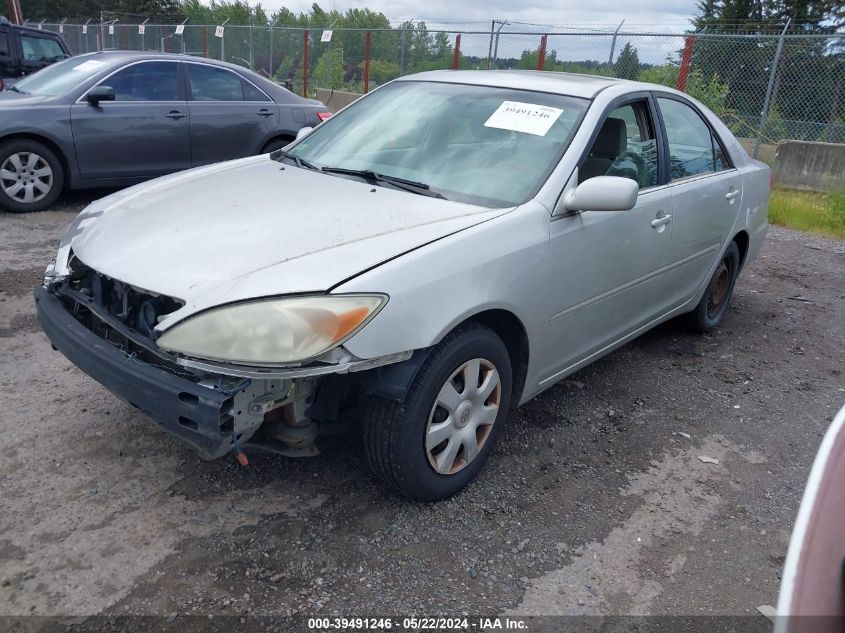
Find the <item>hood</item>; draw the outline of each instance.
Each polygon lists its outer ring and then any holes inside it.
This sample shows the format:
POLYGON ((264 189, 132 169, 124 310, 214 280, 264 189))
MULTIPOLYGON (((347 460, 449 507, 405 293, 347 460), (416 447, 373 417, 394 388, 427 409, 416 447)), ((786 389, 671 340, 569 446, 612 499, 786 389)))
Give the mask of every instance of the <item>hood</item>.
POLYGON ((94 203, 79 216, 89 217, 69 243, 75 255, 94 270, 149 292, 168 295, 185 301, 187 305, 158 324, 161 330, 192 313, 219 304, 251 298, 327 290, 350 277, 422 245, 506 212, 423 196, 280 164, 263 155, 188 171, 140 185, 94 203))
POLYGON ((39 95, 30 95, 19 93, 9 89, 12 84, 5 80, 7 88, 0 92, 0 110, 11 108, 26 108, 41 105, 47 103, 55 103, 56 97, 39 95))

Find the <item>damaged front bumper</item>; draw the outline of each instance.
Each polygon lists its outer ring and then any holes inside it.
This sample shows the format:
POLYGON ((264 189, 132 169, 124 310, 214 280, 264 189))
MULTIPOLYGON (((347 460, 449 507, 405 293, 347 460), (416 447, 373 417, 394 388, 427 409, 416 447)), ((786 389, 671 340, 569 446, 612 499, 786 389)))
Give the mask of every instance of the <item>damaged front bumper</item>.
POLYGON ((340 351, 324 363, 299 367, 253 368, 188 360, 160 352, 151 340, 128 327, 89 296, 59 283, 34 290, 38 318, 45 333, 53 345, 79 368, 115 394, 149 416, 165 431, 175 436, 205 459, 214 459, 249 447, 294 456, 309 456, 317 453, 313 440, 322 429, 310 416, 314 406, 331 420, 337 406, 326 401, 338 399, 343 393, 336 388, 322 390, 319 383, 330 374, 355 373, 357 384, 366 385, 370 369, 389 364, 397 364, 411 356, 410 352, 372 360, 355 359, 340 351))
POLYGON ((132 356, 88 329, 68 311, 58 296, 39 286, 34 291, 38 318, 45 333, 55 347, 85 373, 156 421, 164 430, 178 438, 207 460, 226 455, 234 446, 233 394, 208 387, 182 377, 156 366, 134 360, 132 356))

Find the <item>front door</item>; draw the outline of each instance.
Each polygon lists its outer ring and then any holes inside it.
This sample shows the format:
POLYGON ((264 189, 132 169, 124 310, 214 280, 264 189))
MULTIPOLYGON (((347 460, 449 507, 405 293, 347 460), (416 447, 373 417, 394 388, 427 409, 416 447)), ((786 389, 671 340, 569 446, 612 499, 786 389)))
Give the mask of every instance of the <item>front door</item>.
POLYGON ((71 107, 72 129, 80 172, 85 179, 125 178, 130 177, 147 178, 165 174, 190 167, 189 114, 180 77, 179 62, 149 61, 132 64, 102 80, 99 85, 112 87, 115 95, 115 101, 101 101, 97 106, 89 103, 83 97, 71 107))
POLYGON ((186 64, 190 97, 192 164, 196 166, 253 155, 258 153, 277 128, 279 121, 279 106, 254 85, 232 70, 207 64, 190 62, 186 64))
POLYGON ((623 337, 644 327, 672 307, 661 285, 673 234, 671 194, 668 187, 659 183, 659 145, 650 101, 646 98, 623 105, 610 113, 586 158, 579 168, 580 180, 602 175, 628 177, 639 181, 640 191, 635 207, 629 211, 613 212, 587 211, 551 219, 550 232, 550 292, 555 309, 549 316, 549 328, 553 345, 539 352, 545 355, 541 385, 551 384, 565 372, 598 354, 623 337))

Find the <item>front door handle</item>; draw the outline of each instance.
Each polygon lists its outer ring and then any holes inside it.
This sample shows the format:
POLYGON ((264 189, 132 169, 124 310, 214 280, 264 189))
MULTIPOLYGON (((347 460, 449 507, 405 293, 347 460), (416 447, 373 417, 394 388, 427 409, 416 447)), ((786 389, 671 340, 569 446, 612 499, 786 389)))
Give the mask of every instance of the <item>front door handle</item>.
POLYGON ((651 221, 651 226, 654 228, 658 228, 664 226, 668 224, 672 221, 672 214, 668 214, 657 218, 651 221))
POLYGON ((270 116, 274 113, 271 110, 263 108, 263 109, 259 110, 257 114, 264 117, 270 116))
POLYGON ((728 200, 732 201, 739 196, 741 192, 740 191, 739 189, 731 189, 725 196, 728 200))
POLYGON ((185 118, 187 115, 179 111, 173 110, 175 111, 171 111, 166 115, 165 116, 167 117, 175 120, 183 118, 185 118))

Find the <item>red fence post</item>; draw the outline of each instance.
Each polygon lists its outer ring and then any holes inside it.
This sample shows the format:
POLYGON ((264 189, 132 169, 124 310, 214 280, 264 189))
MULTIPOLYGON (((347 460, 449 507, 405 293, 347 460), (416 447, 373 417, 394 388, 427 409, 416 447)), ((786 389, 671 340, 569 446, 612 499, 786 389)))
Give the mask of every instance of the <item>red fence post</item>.
POLYGON ((454 52, 453 58, 452 69, 459 69, 460 55, 461 34, 457 34, 455 43, 454 52))
POLYGON ((207 27, 203 27, 202 34, 203 55, 204 59, 208 57, 208 53, 207 32, 207 27))
POLYGON ((542 35, 540 43, 540 47, 538 53, 537 70, 544 70, 547 42, 547 35, 542 35))
POLYGON ((307 98, 308 65, 308 30, 306 29, 303 33, 303 96, 307 98))
POLYGON ((691 64, 691 60, 695 42, 695 36, 689 36, 685 38, 685 44, 678 76, 677 85, 677 89, 681 91, 685 91, 686 86, 689 75, 691 64))
POLYGON ((364 83, 364 94, 368 93, 369 87, 370 58, 371 54, 371 32, 367 31, 365 34, 364 51, 364 75, 363 79, 364 83))

